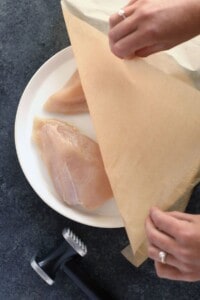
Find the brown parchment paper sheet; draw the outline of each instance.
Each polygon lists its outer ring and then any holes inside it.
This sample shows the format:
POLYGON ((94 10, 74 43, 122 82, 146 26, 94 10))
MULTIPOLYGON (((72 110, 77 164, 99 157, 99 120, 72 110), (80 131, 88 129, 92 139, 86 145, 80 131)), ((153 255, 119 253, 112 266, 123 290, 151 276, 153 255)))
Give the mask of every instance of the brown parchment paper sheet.
POLYGON ((64 16, 84 90, 105 166, 119 210, 124 222, 134 256, 133 264, 138 265, 147 257, 144 249, 145 237, 144 222, 151 206, 156 205, 165 210, 175 207, 184 209, 193 188, 200 180, 200 93, 191 86, 160 71, 143 59, 121 60, 114 56, 110 51, 107 37, 97 30, 73 15, 67 9, 62 2, 64 16))
MULTIPOLYGON (((63 0, 67 5, 70 9, 74 15, 90 24, 98 29, 98 30, 103 32, 107 35, 109 28, 109 18, 112 14, 117 12, 121 8, 127 5, 128 1, 126 0, 117 0, 113 1, 101 0, 63 0)), ((200 44, 200 35, 199 35, 189 40, 161 53, 174 58, 172 59, 185 70, 191 78, 196 87, 200 90, 200 62, 199 58, 200 44)))

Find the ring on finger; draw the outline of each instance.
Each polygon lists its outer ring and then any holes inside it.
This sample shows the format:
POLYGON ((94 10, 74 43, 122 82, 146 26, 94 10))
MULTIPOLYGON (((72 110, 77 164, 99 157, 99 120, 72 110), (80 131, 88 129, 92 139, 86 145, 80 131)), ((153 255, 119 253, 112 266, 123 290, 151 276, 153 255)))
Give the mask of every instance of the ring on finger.
POLYGON ((164 251, 160 251, 159 254, 159 258, 161 263, 163 264, 167 263, 166 262, 167 253, 164 251))
POLYGON ((125 10, 123 9, 121 9, 118 11, 118 15, 124 19, 126 19, 126 17, 125 10))

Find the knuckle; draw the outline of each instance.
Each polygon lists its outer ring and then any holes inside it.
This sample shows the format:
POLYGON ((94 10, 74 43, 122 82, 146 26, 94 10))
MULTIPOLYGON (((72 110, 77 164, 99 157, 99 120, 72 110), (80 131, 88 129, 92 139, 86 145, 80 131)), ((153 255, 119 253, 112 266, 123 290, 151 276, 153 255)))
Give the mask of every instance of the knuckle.
POLYGON ((111 45, 110 48, 113 54, 119 57, 118 53, 116 52, 115 47, 114 45, 111 45))
POLYGON ((134 27, 133 25, 133 21, 132 18, 129 18, 125 20, 126 30, 126 32, 131 32, 136 29, 134 27))
POLYGON ((178 232, 180 242, 182 243, 180 244, 187 245, 188 245, 188 242, 189 244, 191 240, 193 235, 191 231, 192 230, 184 229, 180 229, 178 232))
POLYGON ((118 42, 114 44, 113 47, 113 51, 117 56, 122 57, 124 56, 125 52, 125 50, 123 46, 120 42, 118 42))
POLYGON ((116 19, 115 15, 111 15, 113 16, 110 16, 109 20, 109 24, 111 27, 114 26, 116 19))
POLYGON ((108 34, 109 40, 113 41, 115 38, 115 32, 114 34, 113 30, 110 30, 108 34))
POLYGON ((142 5, 144 6, 140 7, 139 12, 139 18, 142 20, 149 18, 151 15, 152 14, 148 7, 146 5, 142 5))
POLYGON ((154 250, 152 246, 149 246, 147 250, 148 254, 148 258, 149 257, 153 259, 154 257, 154 250))
POLYGON ((157 238, 154 232, 153 231, 149 231, 148 236, 149 241, 153 244, 155 244, 157 240, 157 238))
POLYGON ((154 222, 156 226, 158 229, 162 227, 163 220, 159 217, 161 216, 158 216, 156 213, 155 216, 154 222))
POLYGON ((158 28, 154 25, 156 24, 151 23, 153 24, 149 25, 146 29, 146 33, 148 36, 149 37, 153 40, 157 40, 158 34, 158 28))
POLYGON ((187 249, 183 248, 179 250, 179 258, 183 261, 181 262, 187 263, 191 261, 191 254, 189 250, 187 249))

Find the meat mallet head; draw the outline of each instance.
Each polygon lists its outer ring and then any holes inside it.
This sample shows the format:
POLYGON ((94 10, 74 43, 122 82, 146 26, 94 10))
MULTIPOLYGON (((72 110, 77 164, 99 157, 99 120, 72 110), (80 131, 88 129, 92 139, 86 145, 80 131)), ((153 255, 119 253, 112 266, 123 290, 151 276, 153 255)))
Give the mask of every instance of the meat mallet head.
POLYGON ((32 258, 31 263, 32 268, 36 271, 36 272, 44 281, 50 285, 52 285, 54 282, 56 275, 57 271, 61 269, 61 268, 66 262, 71 260, 76 259, 83 257, 87 254, 87 248, 85 244, 69 229, 64 229, 62 233, 64 240, 61 244, 48 255, 43 259, 39 261, 38 260, 37 256, 32 258))

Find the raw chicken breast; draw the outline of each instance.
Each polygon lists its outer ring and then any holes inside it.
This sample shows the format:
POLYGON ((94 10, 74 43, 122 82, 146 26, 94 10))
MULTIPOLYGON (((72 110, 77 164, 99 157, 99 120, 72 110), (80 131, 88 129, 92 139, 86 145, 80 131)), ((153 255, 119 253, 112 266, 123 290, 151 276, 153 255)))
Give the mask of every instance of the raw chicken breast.
POLYGON ((33 139, 36 143, 41 153, 41 155, 47 167, 55 188, 60 198, 69 205, 77 205, 79 204, 89 209, 94 209, 103 204, 104 202, 112 197, 112 191, 105 171, 98 144, 94 141, 79 132, 75 127, 60 121, 49 119, 36 119, 34 123, 33 134, 33 139))
POLYGON ((45 104, 44 109, 49 112, 58 113, 71 114, 87 112, 88 110, 87 102, 86 101, 82 87, 78 71, 75 71, 75 72, 72 76, 68 81, 61 89, 51 96, 49 98, 45 104))

